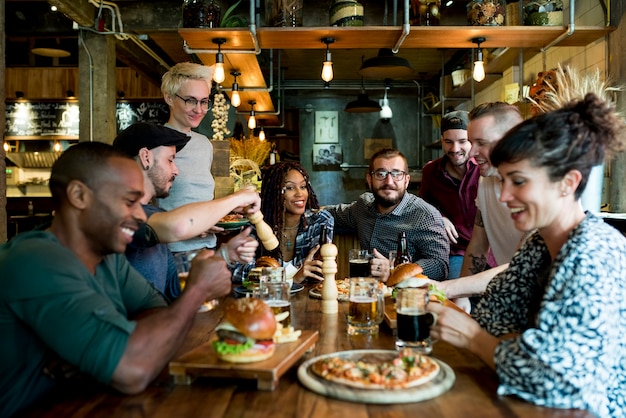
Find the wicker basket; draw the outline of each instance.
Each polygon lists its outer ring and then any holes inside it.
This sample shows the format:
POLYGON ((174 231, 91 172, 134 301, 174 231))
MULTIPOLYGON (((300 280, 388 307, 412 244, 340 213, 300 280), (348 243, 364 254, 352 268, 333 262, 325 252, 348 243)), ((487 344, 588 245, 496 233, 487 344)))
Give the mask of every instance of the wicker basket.
POLYGON ((506 9, 505 26, 518 26, 522 25, 522 21, 520 17, 520 2, 511 3, 507 4, 506 9))

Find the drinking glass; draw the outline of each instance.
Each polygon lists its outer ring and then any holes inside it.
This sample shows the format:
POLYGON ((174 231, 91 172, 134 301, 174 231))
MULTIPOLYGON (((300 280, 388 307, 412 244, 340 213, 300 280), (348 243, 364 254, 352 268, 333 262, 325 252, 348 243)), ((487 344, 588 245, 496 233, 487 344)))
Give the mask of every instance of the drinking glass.
POLYGON ((350 277, 367 277, 371 276, 370 271, 370 260, 372 257, 368 250, 354 249, 349 249, 349 273, 350 277))
POLYGON ((398 288, 396 299, 397 328, 396 349, 400 350, 404 348, 409 348, 423 354, 430 354, 432 351, 432 345, 435 341, 430 338, 430 326, 435 324, 437 319, 437 314, 426 311, 426 307, 429 302, 429 296, 428 285, 421 287, 412 287, 398 288))
POLYGON ((290 310, 291 306, 290 297, 290 288, 289 283, 285 281, 279 282, 266 281, 262 280, 260 286, 261 299, 271 308, 278 322, 285 328, 291 325, 291 317, 290 310))
POLYGON ((384 307, 384 299, 377 279, 369 277, 350 278, 347 322, 348 326, 347 331, 349 335, 366 334, 377 334, 379 329, 379 324, 383 321, 384 307))
MULTIPOLYGON (((193 258, 197 255, 198 251, 193 250, 191 251, 179 252, 174 255, 174 259, 176 266, 181 290, 183 290, 186 284, 186 280, 187 280, 193 258)), ((199 307, 198 312, 204 312, 209 311, 215 309, 219 303, 218 299, 213 299, 215 300, 206 301, 199 307)))

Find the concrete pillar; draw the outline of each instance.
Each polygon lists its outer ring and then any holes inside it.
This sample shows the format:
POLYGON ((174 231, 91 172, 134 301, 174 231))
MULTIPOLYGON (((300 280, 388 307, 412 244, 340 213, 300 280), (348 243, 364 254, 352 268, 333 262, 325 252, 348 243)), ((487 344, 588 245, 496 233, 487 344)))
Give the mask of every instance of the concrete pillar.
MULTIPOLYGON (((6 128, 5 107, 6 94, 5 85, 6 69, 5 48, 5 23, 6 9, 5 0, 0 0, 0 116, 0 132, 4 133, 6 128)), ((5 153, 4 148, 0 148, 0 243, 6 242, 7 238, 7 217, 6 206, 7 200, 6 196, 7 192, 5 153)))
MULTIPOLYGON (((626 54, 623 53, 626 51, 626 5, 621 1, 612 0, 611 3, 612 24, 617 26, 617 29, 609 35, 609 74, 613 79, 613 85, 626 86, 626 54)), ((626 189, 624 186, 626 183, 626 153, 620 153, 615 160, 610 162, 611 172, 609 190, 610 212, 626 212, 626 189)), ((619 94, 617 102, 617 106, 622 115, 626 115, 626 91, 622 90, 619 94)))
POLYGON ((94 141, 112 143, 116 135, 116 71, 115 38, 111 35, 103 35, 82 31, 82 42, 79 38, 79 98, 80 114, 79 135, 80 141, 94 141))

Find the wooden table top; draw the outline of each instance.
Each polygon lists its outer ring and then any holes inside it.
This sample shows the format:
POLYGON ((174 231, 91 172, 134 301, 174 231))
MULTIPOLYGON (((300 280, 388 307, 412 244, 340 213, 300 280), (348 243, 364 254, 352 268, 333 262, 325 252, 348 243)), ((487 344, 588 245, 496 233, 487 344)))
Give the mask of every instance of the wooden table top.
MULTIPOLYGON (((439 342, 434 345, 432 356, 444 362, 452 368, 456 376, 453 387, 445 393, 433 399, 415 403, 384 405, 354 403, 326 397, 309 391, 297 379, 297 363, 283 375, 275 391, 258 391, 254 381, 201 377, 189 385, 177 385, 166 368, 155 382, 139 395, 125 396, 107 387, 93 383, 82 384, 70 390, 66 388, 56 391, 35 407, 26 411, 20 416, 55 417, 151 417, 155 418, 188 417, 352 417, 356 418, 395 417, 463 417, 564 417, 592 417, 586 411, 542 408, 513 397, 501 397, 496 394, 498 383, 497 375, 475 356, 445 343, 439 342)), ((372 348, 377 349, 394 349, 393 332, 383 323, 377 336, 347 336, 345 314, 348 303, 340 302, 338 315, 322 315, 321 301, 308 296, 308 288, 292 297, 293 324, 298 329, 319 331, 319 339, 312 353, 306 354, 301 361, 316 356, 337 351, 372 348)), ((219 308, 215 311, 199 314, 177 357, 208 341, 214 327, 221 321, 222 314, 219 308)))

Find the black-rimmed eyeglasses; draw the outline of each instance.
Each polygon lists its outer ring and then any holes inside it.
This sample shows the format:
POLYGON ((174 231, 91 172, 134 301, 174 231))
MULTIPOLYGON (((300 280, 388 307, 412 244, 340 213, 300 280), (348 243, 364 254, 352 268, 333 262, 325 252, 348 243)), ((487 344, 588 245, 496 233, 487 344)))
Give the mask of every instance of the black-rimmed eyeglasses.
POLYGON ((177 94, 175 94, 176 97, 183 101, 186 109, 189 110, 195 109, 199 103, 201 107, 201 109, 206 110, 208 110, 210 106, 211 102, 210 100, 198 100, 195 98, 184 98, 177 94))
POLYGON ((382 169, 378 169, 369 173, 376 179, 381 181, 386 179, 389 174, 394 181, 402 181, 407 173, 405 171, 397 170, 392 170, 390 171, 382 169))

